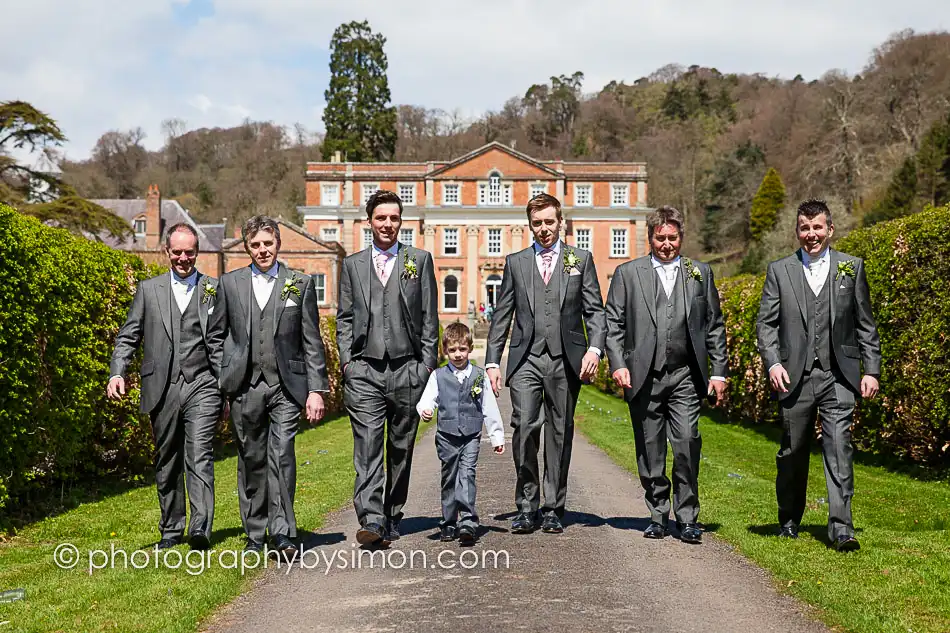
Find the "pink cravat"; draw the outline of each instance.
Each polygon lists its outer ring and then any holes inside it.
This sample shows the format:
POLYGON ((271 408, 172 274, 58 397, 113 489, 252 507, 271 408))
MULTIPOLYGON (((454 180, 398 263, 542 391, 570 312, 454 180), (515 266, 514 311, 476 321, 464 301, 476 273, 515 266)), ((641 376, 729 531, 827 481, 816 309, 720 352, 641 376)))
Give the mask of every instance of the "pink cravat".
POLYGON ((551 277, 553 265, 552 267, 554 254, 553 250, 547 249, 541 252, 543 267, 543 273, 542 275, 545 285, 547 285, 551 277))

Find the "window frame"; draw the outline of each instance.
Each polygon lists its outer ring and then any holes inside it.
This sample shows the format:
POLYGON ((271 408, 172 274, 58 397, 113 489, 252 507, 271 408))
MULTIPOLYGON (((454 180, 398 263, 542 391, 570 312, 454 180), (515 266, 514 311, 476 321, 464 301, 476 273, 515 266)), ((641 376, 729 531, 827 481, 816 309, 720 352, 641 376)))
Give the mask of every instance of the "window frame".
POLYGON ((321 200, 321 206, 332 207, 339 207, 341 203, 340 200, 340 183, 336 182, 322 182, 320 186, 321 200), (329 197, 327 191, 332 188, 335 192, 332 202, 328 202, 329 197))
POLYGON ((448 257, 457 257, 461 256, 461 246, 460 229, 457 227, 442 227, 441 235, 442 255, 448 257), (450 231, 455 237, 455 245, 454 243, 455 253, 447 253, 447 238, 450 231))
POLYGON ((573 197, 574 207, 593 207, 593 185, 590 183, 575 183, 574 186, 573 197), (581 189, 586 190, 588 197, 587 203, 580 203, 578 194, 581 189))
POLYGON ((611 237, 610 258, 627 258, 629 251, 629 229, 625 227, 611 227, 611 237), (616 253, 617 238, 622 232, 623 238, 623 253, 616 253))

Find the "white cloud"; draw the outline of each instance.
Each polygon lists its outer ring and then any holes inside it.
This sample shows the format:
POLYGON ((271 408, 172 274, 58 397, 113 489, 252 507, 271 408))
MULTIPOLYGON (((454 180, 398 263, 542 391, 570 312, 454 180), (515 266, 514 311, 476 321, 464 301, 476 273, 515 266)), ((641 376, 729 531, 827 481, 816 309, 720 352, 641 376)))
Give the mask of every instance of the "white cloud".
POLYGON ((38 0, 6 6, 4 55, 0 59, 0 99, 24 99, 54 116, 71 140, 66 150, 71 158, 86 157, 99 135, 108 130, 142 126, 149 147, 161 146, 160 121, 174 116, 184 119, 189 127, 236 125, 247 116, 289 125, 297 121, 318 130, 328 75, 328 47, 333 30, 342 22, 365 19, 386 36, 393 101, 474 113, 500 108, 505 100, 554 75, 585 72, 585 91, 594 92, 613 79, 630 82, 668 63, 711 65, 725 72, 759 72, 772 76, 816 78, 832 67, 859 72, 874 47, 902 27, 926 30, 950 28, 950 6, 943 0, 908 0, 898 3, 875 0, 801 0, 797 2, 741 0, 662 2, 631 1, 511 0, 397 2, 306 0, 218 0, 213 15, 184 26, 175 21, 175 11, 188 4, 186 0, 89 0, 80 4, 63 0, 38 0))

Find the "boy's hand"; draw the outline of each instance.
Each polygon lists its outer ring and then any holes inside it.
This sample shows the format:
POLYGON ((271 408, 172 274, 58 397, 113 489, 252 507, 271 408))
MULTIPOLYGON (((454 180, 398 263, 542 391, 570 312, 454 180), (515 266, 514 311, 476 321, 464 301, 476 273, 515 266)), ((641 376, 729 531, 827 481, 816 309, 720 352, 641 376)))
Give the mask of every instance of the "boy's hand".
POLYGON ((499 454, 499 455, 504 453, 505 449, 504 445, 499 445, 501 446, 497 446, 493 447, 493 449, 494 453, 499 454))
POLYGON ((421 416, 424 420, 428 421, 432 419, 433 415, 433 410, 431 409, 425 409, 421 412, 421 416))

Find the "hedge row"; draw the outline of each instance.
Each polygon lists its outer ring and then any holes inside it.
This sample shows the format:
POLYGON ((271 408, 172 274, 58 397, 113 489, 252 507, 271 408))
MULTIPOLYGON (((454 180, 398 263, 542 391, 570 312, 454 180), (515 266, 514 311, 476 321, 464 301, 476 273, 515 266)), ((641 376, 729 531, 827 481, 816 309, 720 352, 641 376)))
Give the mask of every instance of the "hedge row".
MULTIPOLYGON (((124 321, 138 281, 159 273, 161 267, 146 267, 139 258, 47 226, 0 203, 0 351, 0 511, 11 497, 24 500, 31 491, 104 475, 148 479, 151 471, 153 443, 148 417, 138 413, 139 388, 138 359, 129 370, 126 397, 119 401, 106 400, 105 392, 115 335, 124 321)), ((334 318, 321 320, 321 333, 326 347, 330 389, 327 406, 330 413, 343 409, 334 318)), ((228 428, 223 424, 220 439, 228 440, 228 428)))
MULTIPOLYGON (((860 401, 855 415, 854 442, 863 451, 895 456, 920 464, 942 467, 950 464, 950 205, 855 231, 834 245, 838 250, 864 259, 882 346, 881 394, 873 401, 860 401)), ((730 380, 724 408, 729 418, 768 423, 777 419, 777 408, 766 381, 766 373, 757 350, 756 321, 765 275, 727 278, 718 283, 727 332, 730 380)), ((616 394, 604 361, 593 384, 604 391, 616 394)))

